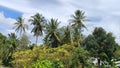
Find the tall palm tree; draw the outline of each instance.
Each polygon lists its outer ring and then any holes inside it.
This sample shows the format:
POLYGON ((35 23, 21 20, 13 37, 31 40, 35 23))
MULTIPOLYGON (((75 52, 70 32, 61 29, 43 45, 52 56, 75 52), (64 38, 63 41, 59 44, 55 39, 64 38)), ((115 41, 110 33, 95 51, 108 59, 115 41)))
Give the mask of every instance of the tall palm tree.
POLYGON ((34 34, 35 37, 36 35, 36 43, 37 45, 38 37, 43 35, 43 26, 44 28, 43 23, 44 25, 43 21, 44 23, 44 18, 41 14, 37 13, 33 16, 32 15, 30 20, 28 20, 32 23, 30 24, 34 26, 31 32, 35 33, 34 34))
POLYGON ((81 33, 82 32, 82 28, 86 28, 86 26, 84 24, 85 21, 89 21, 85 18, 87 17, 84 15, 86 13, 80 10, 76 10, 74 15, 71 15, 72 20, 71 18, 70 21, 71 22, 73 27, 79 29, 77 30, 81 33))
POLYGON ((89 21, 85 18, 87 17, 84 15, 86 13, 80 10, 76 10, 74 15, 71 15, 71 17, 70 22, 73 29, 73 35, 74 35, 73 39, 74 37, 73 41, 74 39, 77 40, 78 46, 80 42, 82 37, 82 34, 81 34, 83 30, 83 28, 87 28, 86 27, 84 24, 85 21, 89 21))
POLYGON ((46 34, 47 34, 45 38, 45 42, 46 42, 50 41, 49 42, 50 47, 54 47, 53 48, 58 46, 58 45, 60 42, 59 33, 57 32, 58 26, 58 25, 61 23, 57 21, 59 20, 55 19, 52 18, 46 25, 46 34))
POLYGON ((26 31, 27 28, 28 30, 28 25, 24 23, 24 20, 20 17, 18 17, 16 21, 18 21, 14 23, 15 26, 14 27, 16 32, 20 32, 20 37, 22 33, 26 31))

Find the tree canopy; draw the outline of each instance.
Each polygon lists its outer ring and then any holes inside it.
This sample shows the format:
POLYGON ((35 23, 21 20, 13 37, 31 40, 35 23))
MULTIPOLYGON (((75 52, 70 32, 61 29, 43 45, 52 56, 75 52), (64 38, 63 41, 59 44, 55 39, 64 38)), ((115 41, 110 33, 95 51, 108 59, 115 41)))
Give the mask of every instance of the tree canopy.
POLYGON ((100 27, 95 27, 92 33, 87 36, 81 32, 85 31, 84 30, 84 28, 87 29, 87 27, 84 23, 86 22, 84 21, 88 21, 84 11, 80 10, 76 10, 69 20, 69 24, 68 25, 60 26, 61 22, 59 19, 51 18, 50 20, 46 18, 41 14, 37 13, 30 18, 28 22, 31 24, 32 28, 29 28, 29 29, 35 38, 35 44, 31 42, 29 38, 31 35, 32 34, 28 34, 26 29, 28 27, 26 23, 22 17, 19 17, 16 21, 14 25, 15 25, 15 30, 16 32, 20 32, 20 35, 16 35, 15 33, 9 33, 8 36, 4 36, 1 32, 0 35, 0 64, 11 67, 12 68, 94 68, 116 68, 116 60, 120 60, 120 47, 118 43, 116 43, 115 39, 116 39, 113 34, 113 33, 106 31, 104 28, 100 27), (98 62, 96 63, 99 65, 94 65, 93 63, 95 58, 98 62), (39 36, 41 36, 40 39, 44 42, 41 44, 37 44, 41 42, 39 42, 39 36), (25 32, 26 30, 26 34, 25 32))

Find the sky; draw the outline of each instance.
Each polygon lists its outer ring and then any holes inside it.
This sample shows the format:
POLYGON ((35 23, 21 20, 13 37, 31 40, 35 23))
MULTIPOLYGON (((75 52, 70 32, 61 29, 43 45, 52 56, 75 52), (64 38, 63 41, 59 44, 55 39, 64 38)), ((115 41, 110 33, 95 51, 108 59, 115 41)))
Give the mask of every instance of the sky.
MULTIPOLYGON (((120 45, 120 6, 120 0, 1 0, 0 3, 0 32, 1 32, 5 35, 6 35, 11 32, 15 32, 13 28, 13 24, 15 23, 17 18, 20 17, 24 18, 26 23, 29 25, 30 23, 27 21, 30 17, 31 16, 38 12, 39 13, 46 17, 47 19, 54 18, 58 18, 61 22, 60 26, 66 26, 68 23, 69 18, 70 20, 70 15, 74 14, 75 11, 79 9, 85 11, 85 16, 90 20, 89 22, 85 22, 85 24, 88 29, 87 32, 85 29, 84 34, 86 35, 91 34, 95 27, 102 27, 108 32, 112 32, 115 38, 116 38, 116 43, 117 41, 120 45)), ((31 38, 33 38, 33 34, 29 33, 32 31, 28 30, 27 32, 30 39, 30 40, 34 42, 35 40, 31 38)), ((40 41, 39 39, 39 43, 42 43, 41 39, 40 41)))

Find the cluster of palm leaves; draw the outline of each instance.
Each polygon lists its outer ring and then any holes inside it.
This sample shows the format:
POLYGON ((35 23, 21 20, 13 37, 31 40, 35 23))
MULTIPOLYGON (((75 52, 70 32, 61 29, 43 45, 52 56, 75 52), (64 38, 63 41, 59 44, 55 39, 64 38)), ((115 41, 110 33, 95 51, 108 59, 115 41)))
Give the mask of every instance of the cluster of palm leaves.
MULTIPOLYGON (((83 30, 83 28, 86 28, 84 24, 84 20, 85 21, 87 20, 85 16, 84 17, 84 12, 79 10, 77 10, 73 16, 72 14, 70 21, 70 25, 68 26, 62 27, 62 31, 60 30, 61 28, 59 28, 60 21, 59 23, 58 19, 53 19, 52 17, 52 19, 48 21, 44 21, 46 20, 41 14, 37 13, 33 16, 30 17, 32 18, 28 21, 32 23, 30 24, 34 26, 32 30, 30 31, 33 32, 35 37, 36 37, 36 45, 38 42, 38 38, 39 36, 43 36, 43 34, 45 34, 45 38, 44 39, 45 43, 49 45, 51 47, 56 47, 60 44, 73 42, 74 41, 78 41, 76 42, 80 45, 81 38, 82 34, 81 34, 83 30)), ((18 32, 19 30, 20 34, 20 35, 25 32, 28 27, 27 24, 25 24, 23 19, 22 18, 18 18, 16 24, 15 22, 16 32, 18 32)))

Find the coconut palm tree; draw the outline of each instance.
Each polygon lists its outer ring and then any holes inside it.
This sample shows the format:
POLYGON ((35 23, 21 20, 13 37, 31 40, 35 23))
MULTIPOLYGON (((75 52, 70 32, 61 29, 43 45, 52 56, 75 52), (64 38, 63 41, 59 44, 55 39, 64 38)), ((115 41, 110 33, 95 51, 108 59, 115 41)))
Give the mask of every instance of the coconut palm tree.
POLYGON ((60 42, 59 33, 57 32, 58 26, 58 25, 61 23, 57 21, 59 20, 55 19, 52 18, 46 25, 46 34, 47 34, 45 38, 45 42, 49 42, 49 46, 53 48, 58 46, 58 45, 60 42))
POLYGON ((71 18, 70 21, 72 23, 72 27, 77 28, 80 33, 82 32, 82 28, 86 28, 84 24, 85 21, 89 21, 85 18, 87 17, 84 15, 86 13, 80 10, 76 10, 74 15, 71 15, 72 20, 71 18))
POLYGON ((87 28, 86 27, 84 24, 85 21, 89 21, 85 18, 87 17, 84 15, 86 13, 80 10, 76 10, 74 15, 71 15, 70 23, 72 28, 74 29, 72 29, 73 33, 73 40, 77 40, 78 45, 81 45, 79 44, 80 42, 81 40, 82 42, 81 37, 82 39, 82 34, 81 34, 83 30, 83 28, 87 28))
POLYGON ((20 32, 20 37, 22 34, 23 33, 27 30, 25 29, 28 29, 28 25, 24 23, 24 20, 20 17, 19 16, 14 24, 15 26, 14 27, 16 32, 20 32))
POLYGON ((31 32, 35 33, 34 34, 35 37, 36 35, 36 43, 37 45, 38 37, 43 35, 43 26, 44 28, 43 23, 44 25, 43 21, 44 23, 44 18, 41 14, 37 13, 33 16, 32 15, 30 20, 28 20, 32 23, 30 24, 34 26, 31 32))

